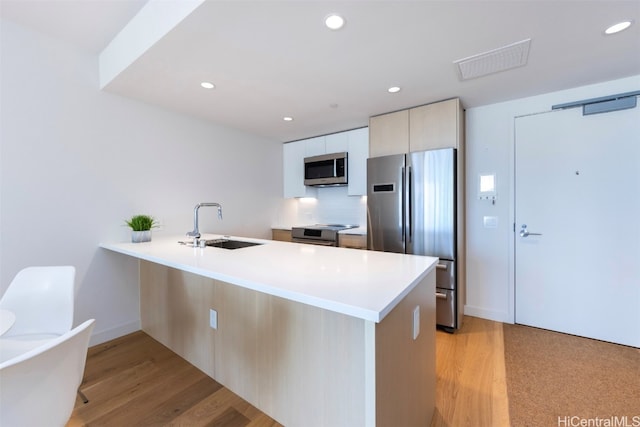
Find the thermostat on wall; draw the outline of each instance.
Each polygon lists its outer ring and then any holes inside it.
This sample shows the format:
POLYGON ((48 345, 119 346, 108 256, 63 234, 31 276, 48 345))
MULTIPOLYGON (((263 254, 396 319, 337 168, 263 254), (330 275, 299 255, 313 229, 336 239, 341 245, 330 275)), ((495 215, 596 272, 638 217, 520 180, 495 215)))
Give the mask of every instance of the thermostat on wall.
POLYGON ((481 200, 487 200, 496 201, 496 179, 495 172, 491 174, 480 174, 478 182, 479 182, 479 189, 478 198, 481 200))

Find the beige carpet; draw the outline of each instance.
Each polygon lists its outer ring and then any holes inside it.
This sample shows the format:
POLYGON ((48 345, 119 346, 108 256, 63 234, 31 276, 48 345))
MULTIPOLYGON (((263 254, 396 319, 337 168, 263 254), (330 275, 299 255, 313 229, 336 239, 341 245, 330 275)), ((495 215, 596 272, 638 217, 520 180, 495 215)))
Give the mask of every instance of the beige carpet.
POLYGON ((512 427, 535 426, 553 426, 568 427, 585 425, 594 426, 640 426, 640 349, 629 347, 518 325, 504 324, 505 359, 510 417, 512 427))

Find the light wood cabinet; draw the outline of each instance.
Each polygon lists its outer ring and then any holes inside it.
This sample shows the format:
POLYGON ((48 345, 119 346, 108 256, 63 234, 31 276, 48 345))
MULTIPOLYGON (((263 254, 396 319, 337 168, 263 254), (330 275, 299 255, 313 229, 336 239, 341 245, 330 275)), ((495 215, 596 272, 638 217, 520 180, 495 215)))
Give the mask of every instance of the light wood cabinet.
POLYGON ((432 418, 435 405, 435 269, 425 277, 378 323, 326 310, 146 261, 140 260, 140 313, 142 330, 248 402, 287 426, 319 425, 326 426, 417 426, 432 418), (217 323, 215 328, 210 327, 211 310, 216 311, 217 323), (417 327, 413 325, 416 309, 419 313, 417 327), (412 330, 420 331, 416 338, 412 338, 412 330))
POLYGON ((367 249, 366 235, 347 234, 341 233, 339 235, 338 242, 340 247, 359 249, 367 249))
POLYGON ((459 98, 448 100, 372 117, 370 119, 370 145, 369 152, 371 157, 375 157, 441 148, 460 148, 463 132, 463 113, 459 98))
POLYGON ((459 148, 460 142, 459 131, 462 112, 461 111, 459 99, 458 98, 413 108, 409 110, 409 131, 410 151, 422 151, 431 149, 448 148, 459 148))
POLYGON ((409 110, 404 110, 371 117, 369 121, 369 157, 376 157, 388 155, 405 153, 409 151, 409 110))
POLYGON ((272 240, 288 242, 292 242, 292 234, 291 230, 283 229, 272 229, 272 240))

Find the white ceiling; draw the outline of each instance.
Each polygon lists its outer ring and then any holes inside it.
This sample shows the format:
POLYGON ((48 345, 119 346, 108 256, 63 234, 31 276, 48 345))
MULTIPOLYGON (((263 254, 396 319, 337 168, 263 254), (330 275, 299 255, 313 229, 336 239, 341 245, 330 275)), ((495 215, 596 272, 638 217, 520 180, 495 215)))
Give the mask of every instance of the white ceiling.
MULTIPOLYGON (((466 108, 640 74, 640 1, 543 1, 539 0, 357 1, 222 1, 208 0, 105 87, 109 91, 281 141, 287 141, 365 126, 369 116, 458 96, 466 108), (471 80, 460 81, 453 61, 530 38, 531 44, 527 66, 471 80), (343 30, 331 31, 323 26, 323 18, 336 11, 348 20, 343 30), (612 36, 603 36, 604 28, 614 23, 631 19, 636 21, 629 30, 612 36), (205 79, 217 85, 215 90, 203 90, 198 84, 205 79), (403 88, 398 94, 389 94, 385 89, 396 85, 403 88), (282 116, 294 116, 294 122, 283 122, 282 116)), ((47 1, 1 0, 1 17, 69 42, 81 49, 99 53, 144 4, 144 0, 51 0, 47 1)))

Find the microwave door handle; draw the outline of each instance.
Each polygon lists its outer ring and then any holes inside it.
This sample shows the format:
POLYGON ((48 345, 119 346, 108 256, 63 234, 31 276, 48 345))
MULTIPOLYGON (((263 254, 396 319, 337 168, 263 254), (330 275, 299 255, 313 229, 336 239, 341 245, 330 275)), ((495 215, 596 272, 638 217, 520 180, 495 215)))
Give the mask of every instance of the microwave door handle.
POLYGON ((333 163, 333 177, 337 177, 337 160, 334 160, 333 163))

